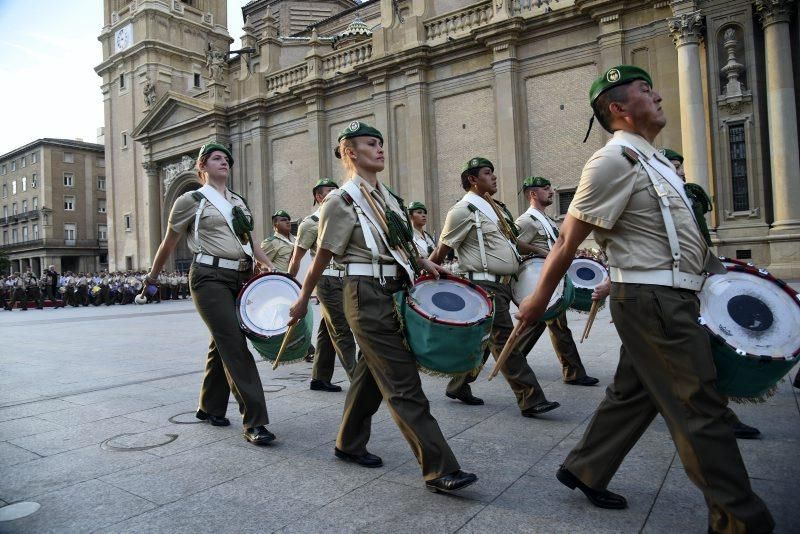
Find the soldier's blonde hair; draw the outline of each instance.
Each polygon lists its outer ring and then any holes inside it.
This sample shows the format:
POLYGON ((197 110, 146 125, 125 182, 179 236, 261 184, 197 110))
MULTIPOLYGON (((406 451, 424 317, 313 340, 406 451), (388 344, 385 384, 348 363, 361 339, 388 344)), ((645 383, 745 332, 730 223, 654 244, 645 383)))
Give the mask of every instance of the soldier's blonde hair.
POLYGON ((340 141, 338 149, 341 157, 342 164, 348 176, 351 177, 357 173, 354 160, 348 155, 347 149, 354 150, 355 148, 355 142, 353 138, 345 138, 340 141))

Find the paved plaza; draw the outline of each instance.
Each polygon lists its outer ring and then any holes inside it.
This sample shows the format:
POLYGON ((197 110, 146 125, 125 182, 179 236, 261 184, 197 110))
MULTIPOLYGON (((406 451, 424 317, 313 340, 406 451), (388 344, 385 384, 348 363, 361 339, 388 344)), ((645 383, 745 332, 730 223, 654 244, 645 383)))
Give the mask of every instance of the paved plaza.
MULTIPOLYGON (((521 418, 510 389, 501 376, 488 383, 488 365, 472 390, 487 403, 473 408, 444 397, 445 380, 423 375, 423 383, 434 413, 465 471, 475 472, 481 480, 455 497, 426 492, 414 455, 383 407, 374 420, 369 450, 385 459, 383 469, 366 469, 334 459, 333 448, 345 394, 309 391, 310 364, 285 365, 274 371, 263 360, 259 364, 271 421, 269 427, 279 438, 272 446, 260 448, 244 442, 234 399, 227 411, 233 425, 220 428, 198 423, 193 417, 209 335, 189 300, 158 305, 0 312, 0 520, 13 515, 8 505, 24 502, 38 503, 38 510, 22 518, 0 522, 0 532, 456 532, 706 532, 706 508, 701 493, 688 481, 662 419, 658 418, 623 463, 609 489, 628 497, 629 509, 620 511, 595 509, 579 491, 569 491, 553 477, 558 466, 582 434, 615 369, 620 344, 606 308, 598 316, 588 341, 579 346, 588 373, 601 379, 601 387, 566 386, 546 334, 528 357, 550 400, 561 402, 561 408, 537 419, 521 418)), ((742 420, 761 429, 762 440, 738 441, 754 488, 767 503, 777 522, 776 532, 798 532, 796 504, 800 477, 800 415, 797 391, 785 380, 774 397, 761 405, 733 405, 742 420)), ((568 314, 575 336, 582 331, 586 316, 568 314)), ((334 381, 347 388, 345 373, 338 366, 334 381)))

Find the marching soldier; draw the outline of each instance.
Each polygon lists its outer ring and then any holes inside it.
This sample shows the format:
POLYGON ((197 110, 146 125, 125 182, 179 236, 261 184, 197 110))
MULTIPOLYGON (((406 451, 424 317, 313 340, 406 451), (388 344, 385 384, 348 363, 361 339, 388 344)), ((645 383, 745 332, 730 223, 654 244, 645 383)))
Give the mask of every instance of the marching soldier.
POLYGON ((414 242, 421 257, 427 257, 431 254, 436 246, 433 236, 424 229, 427 222, 427 208, 422 202, 416 201, 409 204, 408 211, 412 226, 414 238, 414 242))
MULTIPOLYGON (((552 205, 554 193, 550 181, 542 177, 527 177, 523 183, 523 191, 530 204, 530 208, 515 221, 521 233, 518 239, 540 249, 538 254, 546 257, 558 237, 558 224, 545 214, 546 207, 552 205)), ((555 352, 562 366, 563 379, 566 384, 586 386, 592 386, 598 383, 598 379, 587 375, 567 322, 566 311, 558 317, 548 322, 540 321, 533 327, 529 338, 522 350, 527 355, 538 340, 545 328, 549 330, 550 338, 555 352)))
MULTIPOLYGON (((455 250, 459 260, 460 269, 474 282, 494 296, 495 313, 490 340, 490 351, 497 359, 514 327, 510 313, 511 292, 510 279, 519 270, 520 258, 517 246, 525 244, 518 240, 512 216, 502 204, 490 198, 497 192, 497 180, 492 162, 482 157, 475 157, 467 162, 461 176, 461 185, 467 194, 448 212, 438 245, 429 259, 439 265, 451 250, 455 250)), ((514 393, 523 417, 534 417, 559 407, 560 403, 548 401, 541 386, 526 359, 527 354, 516 348, 501 369, 514 393)), ((479 376, 480 368, 474 372, 453 378, 448 384, 446 395, 470 405, 481 405, 483 400, 472 395, 470 384, 479 376)))
MULTIPOLYGON (((322 317, 318 331, 310 389, 334 392, 341 392, 341 387, 331 383, 334 370, 334 357, 338 354, 348 378, 352 379, 356 363, 356 350, 354 338, 344 314, 343 303, 343 285, 344 267, 333 260, 323 272, 316 286, 316 293, 322 308, 322 317)), ((320 209, 305 218, 299 226, 293 254, 288 273, 296 277, 303 256, 310 250, 313 256, 316 252, 320 209)), ((322 202, 330 192, 338 189, 338 185, 332 179, 320 179, 312 189, 315 205, 322 202)))
POLYGON ((630 449, 635 445, 657 414, 663 415, 689 479, 702 491, 709 509, 709 532, 772 532, 775 522, 762 500, 753 491, 731 427, 724 419, 727 411, 726 400, 715 388, 716 373, 708 335, 698 323, 699 303, 696 293, 701 288, 707 272, 723 273, 724 269, 708 247, 695 220, 682 183, 669 161, 652 146, 654 139, 666 124, 659 94, 653 90, 651 76, 639 67, 623 65, 608 70, 590 86, 590 103, 599 122, 614 137, 587 162, 559 236, 546 261, 534 293, 521 301, 518 315, 522 327, 534 324, 546 309, 549 298, 573 260, 576 249, 591 232, 608 256, 612 280, 610 310, 623 346, 614 379, 585 432, 555 476, 568 488, 579 488, 595 506, 606 508, 626 508, 627 500, 606 488, 630 449))
POLYGON ((291 258, 295 243, 295 239, 291 233, 291 217, 285 210, 277 210, 272 217, 272 221, 274 233, 261 243, 261 248, 274 265, 277 271, 286 273, 289 269, 289 262, 291 258))

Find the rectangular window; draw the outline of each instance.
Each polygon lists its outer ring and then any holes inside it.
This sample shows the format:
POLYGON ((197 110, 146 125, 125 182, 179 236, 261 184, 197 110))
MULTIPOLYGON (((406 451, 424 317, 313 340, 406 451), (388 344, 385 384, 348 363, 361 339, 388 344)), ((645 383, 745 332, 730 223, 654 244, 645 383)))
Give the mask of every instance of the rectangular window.
POLYGON ((21 167, 24 168, 27 166, 27 157, 23 156, 21 159, 21 167))
POLYGON ((23 199, 25 200, 22 200, 22 213, 26 213, 28 210, 28 203, 27 199, 23 199))
POLYGON ((131 215, 129 214, 125 214, 124 217, 124 227, 126 232, 130 232, 131 230, 131 215))
POLYGON ((120 90, 126 89, 125 88, 125 75, 123 72, 119 77, 119 86, 120 90))
POLYGON ((16 229, 12 229, 12 244, 17 243, 18 241, 18 230, 16 229))
POLYGON ((66 187, 73 187, 74 185, 74 173, 69 173, 65 172, 63 175, 63 185, 66 187))
POLYGON ((3 164, 0 168, 2 175, 8 174, 7 173, 7 168, 6 164, 3 164))
POLYGON ((38 175, 35 173, 34 173, 31 178, 31 187, 35 189, 37 187, 38 179, 38 175))
POLYGON ((745 134, 744 124, 736 124, 729 127, 731 171, 733 202, 733 211, 749 211, 749 196, 747 174, 746 149, 745 134))
POLYGON ((39 226, 38 224, 34 224, 32 228, 33 230, 33 238, 34 240, 38 240, 39 238, 39 226))
POLYGON ((38 197, 33 197, 32 202, 32 209, 35 210, 33 211, 38 210, 38 197))
POLYGON ((193 80, 194 84, 194 88, 200 88, 201 86, 201 77, 199 73, 194 73, 193 80))
POLYGON ((99 199, 98 202, 98 212, 101 213, 106 213, 106 200, 104 199, 99 199))
POLYGON ((101 191, 105 191, 106 189, 106 180, 105 176, 98 176, 97 179, 97 189, 101 191))
POLYGON ((566 216, 569 206, 575 194, 575 189, 558 189, 558 213, 561 217, 566 216))
POLYGON ((2 197, 5 198, 8 196, 8 191, 7 184, 4 183, 2 187, 2 197))
POLYGON ((17 203, 15 202, 16 203, 12 203, 12 216, 15 215, 17 215, 17 203))
POLYGON ((6 230, 4 231, 3 232, 3 245, 7 245, 8 243, 8 231, 6 230))
POLYGON ((71 245, 75 245, 76 233, 76 225, 72 223, 64 223, 64 234, 65 244, 71 245))
POLYGON ((98 239, 102 241, 106 241, 107 239, 107 225, 98 225, 98 239))
POLYGON ((63 155, 63 162, 66 163, 74 163, 74 153, 70 153, 66 152, 63 155))
POLYGON ((17 193, 17 182, 18 181, 14 180, 12 182, 12 195, 16 195, 17 193))
POLYGON ((122 132, 121 137, 122 148, 127 148, 128 146, 128 136, 127 132, 122 132))
POLYGON ((27 177, 23 177, 22 180, 22 190, 23 192, 27 191, 27 177))
POLYGON ((8 217, 8 206, 6 205, 4 206, 3 207, 3 217, 6 218, 8 217))
POLYGON ((105 167, 105 160, 102 158, 97 160, 97 166, 100 167, 105 167))
POLYGON ((29 230, 28 226, 23 226, 22 229, 22 241, 25 242, 29 240, 29 230))
POLYGON ((73 196, 64 196, 64 210, 67 211, 74 211, 75 207, 75 197, 73 196))
POLYGON ((31 154, 31 163, 34 164, 38 162, 38 154, 35 152, 31 154))
POLYGON ((11 163, 11 171, 15 171, 16 169, 16 160, 13 160, 11 163))

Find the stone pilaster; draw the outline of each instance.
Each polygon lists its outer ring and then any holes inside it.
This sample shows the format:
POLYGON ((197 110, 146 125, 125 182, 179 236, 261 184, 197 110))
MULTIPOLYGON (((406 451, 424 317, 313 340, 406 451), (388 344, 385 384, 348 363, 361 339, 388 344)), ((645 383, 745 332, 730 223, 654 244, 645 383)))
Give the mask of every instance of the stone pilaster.
POLYGON ((428 198, 426 187, 426 180, 431 174, 430 133, 431 129, 429 124, 427 83, 425 79, 426 71, 421 65, 405 72, 408 82, 406 89, 408 111, 407 112, 407 149, 406 154, 413 156, 406 159, 407 176, 398 178, 403 180, 408 188, 402 192, 408 200, 422 200, 428 198))
POLYGON ((677 50, 678 60, 681 131, 682 148, 685 159, 684 165, 688 180, 698 184, 710 193, 709 184, 709 157, 707 149, 707 126, 705 102, 703 97, 699 45, 703 37, 705 26, 704 19, 700 10, 682 13, 667 19, 667 24, 677 50))
POLYGON ((766 65, 768 123, 774 218, 771 233, 795 233, 800 231, 800 157, 798 153, 798 129, 795 102, 795 90, 792 71, 791 42, 789 22, 795 0, 755 0, 754 5, 764 30, 764 45, 766 65))

